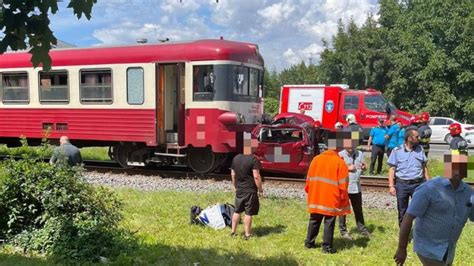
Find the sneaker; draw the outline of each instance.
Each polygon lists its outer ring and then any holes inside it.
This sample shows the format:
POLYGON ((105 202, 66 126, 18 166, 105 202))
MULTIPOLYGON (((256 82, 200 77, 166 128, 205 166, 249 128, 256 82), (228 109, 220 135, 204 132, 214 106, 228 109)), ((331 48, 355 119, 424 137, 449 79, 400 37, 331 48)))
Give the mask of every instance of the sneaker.
POLYGON ((337 250, 333 248, 329 247, 322 247, 322 253, 329 254, 333 254, 337 252, 337 250))
POLYGON ((344 233, 341 233, 342 238, 349 240, 353 240, 352 236, 347 232, 342 232, 344 233))
POLYGON ((315 243, 307 244, 305 242, 305 248, 310 249, 315 249, 317 247, 315 243))
POLYGON ((244 235, 243 239, 245 240, 249 240, 250 239, 252 235, 244 235))
POLYGON ((230 237, 234 237, 238 235, 237 234, 233 232, 231 232, 230 235, 230 237))

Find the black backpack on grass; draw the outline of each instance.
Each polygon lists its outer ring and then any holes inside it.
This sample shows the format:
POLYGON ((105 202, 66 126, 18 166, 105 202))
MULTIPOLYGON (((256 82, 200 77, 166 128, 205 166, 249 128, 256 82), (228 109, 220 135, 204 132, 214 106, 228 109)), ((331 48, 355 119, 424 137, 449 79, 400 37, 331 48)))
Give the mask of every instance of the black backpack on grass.
POLYGON ((192 206, 190 212, 190 224, 202 224, 198 218, 198 217, 202 210, 201 207, 197 206, 192 206))

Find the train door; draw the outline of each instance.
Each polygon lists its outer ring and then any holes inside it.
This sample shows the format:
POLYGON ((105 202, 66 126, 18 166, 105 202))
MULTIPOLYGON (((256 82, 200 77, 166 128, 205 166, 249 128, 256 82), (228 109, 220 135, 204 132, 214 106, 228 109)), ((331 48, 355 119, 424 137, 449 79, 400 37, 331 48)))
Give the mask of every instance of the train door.
POLYGON ((158 137, 159 138, 158 143, 167 144, 184 145, 184 63, 179 63, 177 64, 161 64, 157 67, 158 77, 157 117, 158 137))

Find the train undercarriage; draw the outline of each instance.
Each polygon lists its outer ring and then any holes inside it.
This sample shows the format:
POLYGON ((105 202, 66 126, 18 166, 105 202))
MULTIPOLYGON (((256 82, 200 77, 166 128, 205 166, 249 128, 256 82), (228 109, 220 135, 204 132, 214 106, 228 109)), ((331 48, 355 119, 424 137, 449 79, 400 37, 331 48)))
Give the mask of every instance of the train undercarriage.
POLYGON ((119 143, 109 147, 109 156, 124 168, 130 168, 137 165, 143 165, 147 166, 151 165, 155 165, 159 167, 164 166, 171 166, 176 165, 183 166, 187 166, 197 173, 207 173, 224 170, 233 156, 229 153, 217 153, 213 152, 210 146, 205 147, 181 146, 167 144, 167 145, 156 147, 148 147, 142 144, 132 143, 119 143))
MULTIPOLYGON (((183 146, 179 146, 175 144, 164 144, 157 147, 153 147, 147 146, 143 143, 129 142, 104 142, 90 141, 72 140, 72 144, 80 148, 85 147, 108 147, 108 154, 111 159, 115 161, 124 168, 131 168, 135 166, 150 166, 154 165, 158 167, 169 166, 186 166, 190 168, 195 172, 200 173, 222 172, 230 166, 230 162, 235 153, 217 153, 213 152, 210 146, 203 147, 183 146)), ((11 147, 18 147, 22 145, 20 139, 16 138, 2 138, 1 143, 11 147)), ((30 138, 27 141, 29 146, 37 146, 42 145, 42 139, 30 138)), ((52 145, 59 145, 58 139, 51 139, 47 142, 52 145)))

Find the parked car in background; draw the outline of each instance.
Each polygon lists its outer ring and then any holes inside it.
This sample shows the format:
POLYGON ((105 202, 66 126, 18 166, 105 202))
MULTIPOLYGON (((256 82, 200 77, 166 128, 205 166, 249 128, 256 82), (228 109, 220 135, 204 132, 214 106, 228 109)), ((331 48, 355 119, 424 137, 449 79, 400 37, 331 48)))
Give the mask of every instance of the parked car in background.
POLYGON ((470 124, 464 124, 455 120, 451 118, 443 117, 431 117, 429 124, 432 130, 431 142, 442 143, 450 143, 452 138, 449 132, 448 127, 453 123, 457 123, 461 124, 462 130, 462 135, 468 142, 470 146, 474 146, 474 125, 470 124))

